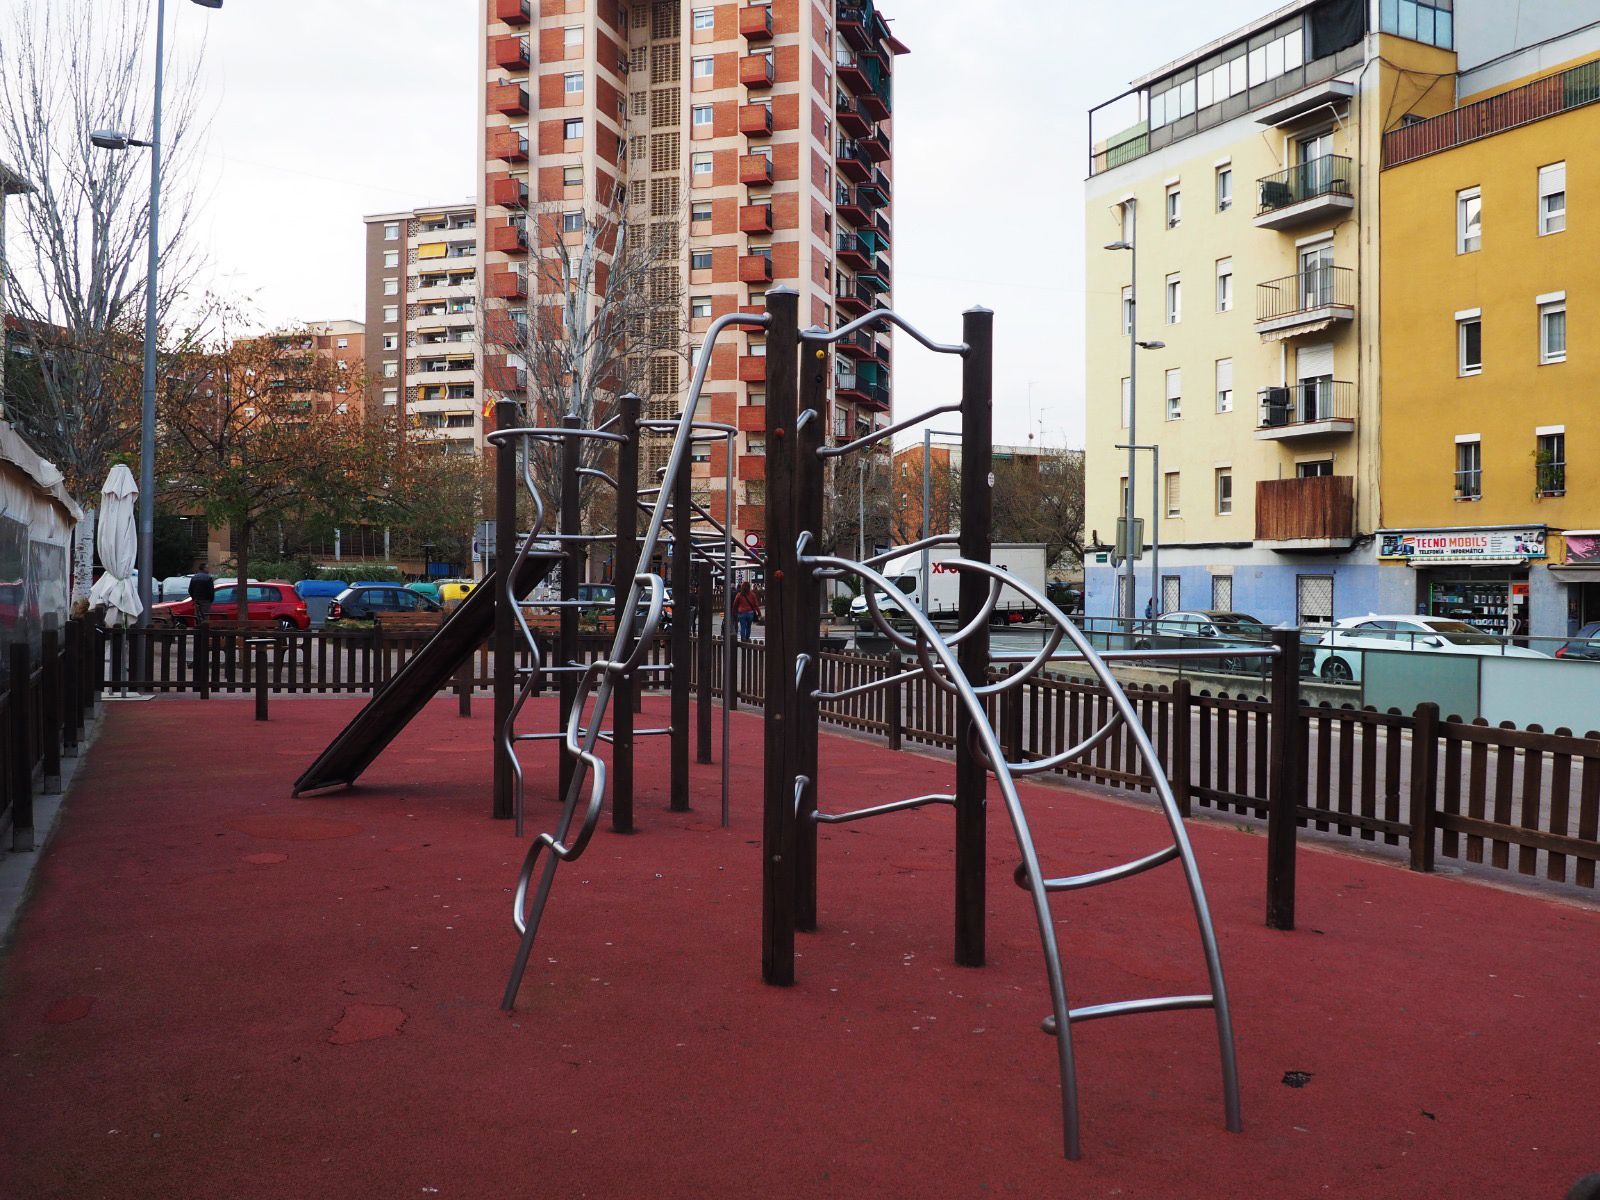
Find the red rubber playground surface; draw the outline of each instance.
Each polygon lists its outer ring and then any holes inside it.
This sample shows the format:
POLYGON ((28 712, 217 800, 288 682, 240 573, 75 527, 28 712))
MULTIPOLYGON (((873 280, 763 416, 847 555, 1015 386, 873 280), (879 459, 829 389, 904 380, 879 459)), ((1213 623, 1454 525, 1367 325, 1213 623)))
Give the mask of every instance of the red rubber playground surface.
MULTIPOLYGON (((737 714, 732 830, 716 827, 716 767, 695 767, 696 811, 665 812, 666 741, 649 738, 641 755, 638 835, 599 833, 581 862, 565 867, 515 1016, 497 1008, 514 947, 509 892, 521 851, 508 825, 488 819, 489 721, 436 702, 352 791, 294 801, 288 785, 356 706, 345 700, 275 701, 269 724, 253 723, 249 701, 160 701, 113 708, 43 861, 0 982, 0 1195, 31 1198, 562 1197, 1557 1197, 1600 1156, 1600 913, 1322 850, 1301 851, 1298 932, 1262 927, 1263 838, 1211 823, 1190 826, 1214 907, 1238 1024, 1245 1133, 1224 1133, 1211 1015, 1188 1012, 1097 1022, 1078 1030, 1085 1159, 1064 1162, 1041 957, 1002 811, 991 810, 990 966, 977 971, 951 965, 951 813, 932 809, 823 831, 822 931, 804 936, 794 989, 759 983, 759 721, 737 714)), ((1057 899, 1073 1003, 1201 989, 1204 974, 1176 869, 1057 899)), ((1051 873, 1092 869, 1163 845, 1158 817, 1134 805, 1038 786, 1026 796, 1051 873)), ((825 805, 837 808, 931 790, 950 777, 949 763, 829 735, 822 752, 825 805)), ((543 781, 530 804, 535 817, 551 808, 543 781)))

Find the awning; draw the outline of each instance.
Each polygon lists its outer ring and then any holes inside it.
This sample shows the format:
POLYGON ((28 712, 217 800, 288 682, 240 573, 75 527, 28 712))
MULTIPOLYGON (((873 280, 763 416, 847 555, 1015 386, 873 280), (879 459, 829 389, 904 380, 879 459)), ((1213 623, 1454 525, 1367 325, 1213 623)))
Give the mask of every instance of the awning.
POLYGON ((1507 567, 1526 566, 1529 562, 1528 558, 1506 557, 1489 557, 1468 555, 1442 556, 1407 558, 1407 565, 1419 569, 1438 567, 1460 567, 1464 566, 1483 567, 1507 567))
POLYGON ((1566 583, 1600 583, 1600 562, 1592 563, 1571 563, 1549 567, 1549 574, 1558 581, 1566 583))
POLYGON ((1319 321, 1261 332, 1262 341, 1268 342, 1287 339, 1321 331, 1329 328, 1335 323, 1331 318, 1319 321))
POLYGON ((417 246, 418 259, 432 259, 446 257, 446 243, 430 243, 417 246))

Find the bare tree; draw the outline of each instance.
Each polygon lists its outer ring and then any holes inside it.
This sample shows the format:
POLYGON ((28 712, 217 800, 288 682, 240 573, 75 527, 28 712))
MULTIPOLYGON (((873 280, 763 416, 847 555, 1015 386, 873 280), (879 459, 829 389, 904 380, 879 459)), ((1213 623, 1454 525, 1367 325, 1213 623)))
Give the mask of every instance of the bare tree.
POLYGON ((824 482, 824 519, 819 541, 824 552, 854 558, 862 545, 869 557, 880 544, 889 544, 892 534, 893 484, 889 454, 867 451, 842 459, 828 459, 824 482))
MULTIPOLYGON (((34 368, 10 390, 7 414, 36 450, 59 465, 74 495, 91 495, 118 454, 132 448, 137 440, 140 340, 149 222, 148 161, 141 152, 112 153, 91 147, 90 131, 107 128, 147 137, 152 124, 152 95, 145 79, 153 23, 148 0, 115 5, 32 0, 12 7, 0 31, 0 157, 33 182, 37 191, 20 198, 12 231, 13 288, 9 299, 34 368)), ((168 63, 164 118, 160 320, 192 281, 198 261, 185 246, 195 189, 187 166, 199 132, 196 64, 168 63)))
POLYGON ((995 462, 993 530, 995 541, 1045 543, 1047 569, 1081 563, 1084 546, 1084 452, 1079 450, 1043 450, 1037 455, 1020 455, 995 462))

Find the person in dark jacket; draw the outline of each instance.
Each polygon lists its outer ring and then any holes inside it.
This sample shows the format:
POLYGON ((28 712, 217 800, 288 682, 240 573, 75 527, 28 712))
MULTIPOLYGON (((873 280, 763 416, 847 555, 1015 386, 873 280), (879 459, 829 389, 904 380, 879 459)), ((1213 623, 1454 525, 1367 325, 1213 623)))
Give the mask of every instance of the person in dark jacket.
POLYGON ((215 580, 203 565, 190 579, 188 593, 195 606, 196 624, 208 624, 210 609, 215 599, 215 580))

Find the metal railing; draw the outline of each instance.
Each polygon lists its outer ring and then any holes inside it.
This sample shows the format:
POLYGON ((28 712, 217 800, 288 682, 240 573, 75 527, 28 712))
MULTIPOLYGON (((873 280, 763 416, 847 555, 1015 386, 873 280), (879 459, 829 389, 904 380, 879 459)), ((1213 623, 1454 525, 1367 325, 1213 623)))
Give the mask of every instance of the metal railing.
POLYGON ((1355 273, 1351 268, 1328 265, 1315 267, 1257 285, 1257 321, 1267 321, 1328 308, 1354 308, 1356 291, 1355 273))
POLYGON ((1453 472, 1454 494, 1456 500, 1473 500, 1480 499, 1482 495, 1482 469, 1480 468, 1460 469, 1453 472))
POLYGON ((1353 175, 1351 159, 1344 156, 1329 154, 1314 158, 1283 171, 1258 179, 1258 217, 1314 198, 1330 195, 1348 197, 1353 196, 1353 175))
POLYGON ((1259 391, 1261 428, 1280 428, 1338 419, 1353 420, 1356 416, 1356 395, 1354 382, 1315 378, 1290 385, 1263 388, 1259 391))

